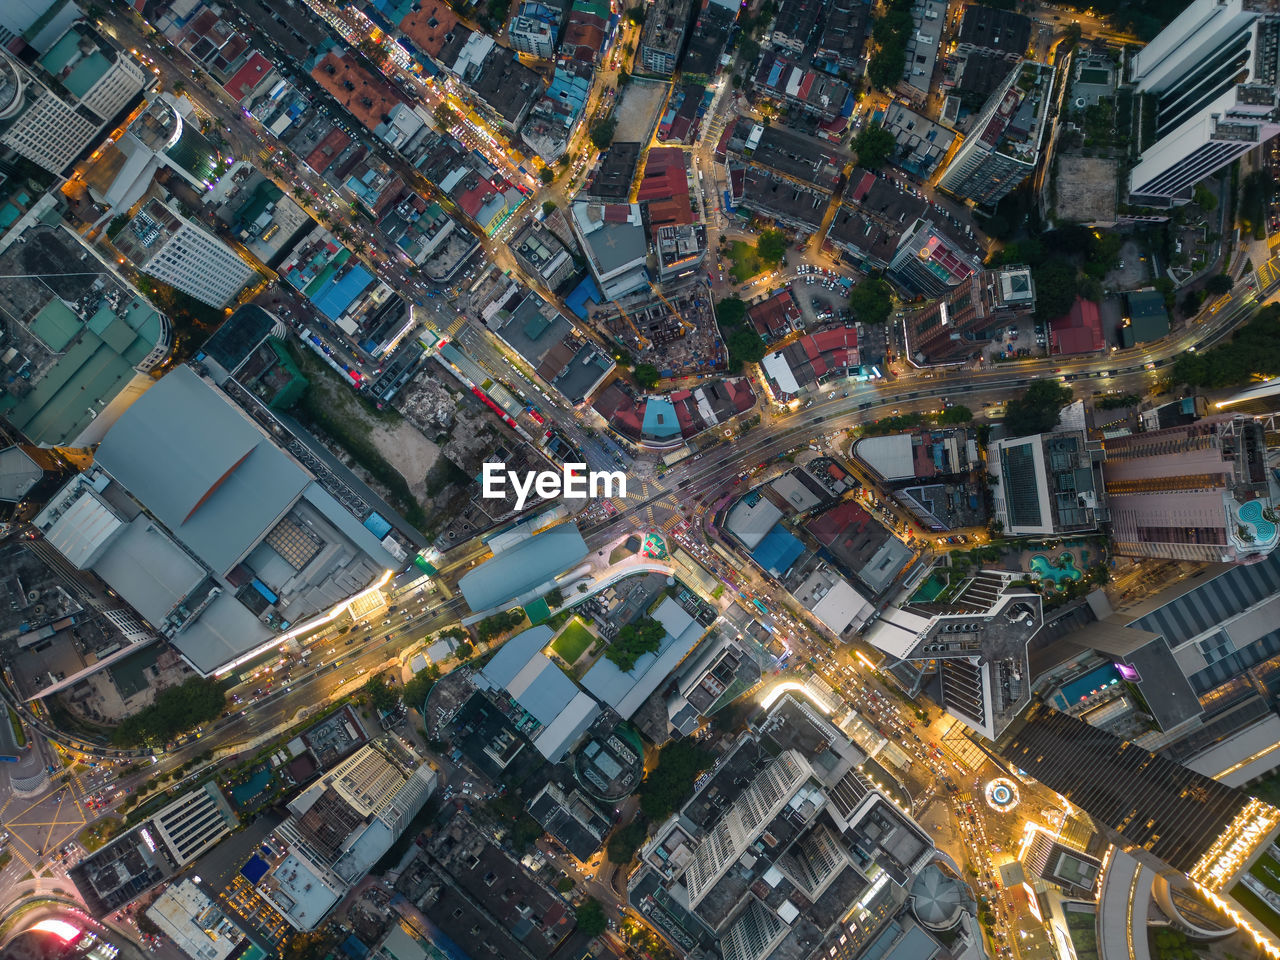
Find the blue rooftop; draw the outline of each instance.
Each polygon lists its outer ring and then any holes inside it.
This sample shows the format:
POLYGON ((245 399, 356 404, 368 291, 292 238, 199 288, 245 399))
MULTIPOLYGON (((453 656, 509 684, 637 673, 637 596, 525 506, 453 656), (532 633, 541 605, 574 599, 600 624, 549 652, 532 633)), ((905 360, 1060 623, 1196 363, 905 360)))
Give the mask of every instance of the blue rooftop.
POLYGON ((665 439, 680 435, 680 425, 673 403, 666 397, 649 397, 646 403, 642 431, 644 436, 656 439, 665 439))
POLYGON ((373 278, 371 274, 358 264, 353 266, 339 279, 331 279, 311 298, 314 307, 332 321, 341 316, 372 282, 373 278))
POLYGON ((783 528, 780 524, 775 524, 752 553, 752 557, 758 565, 774 576, 780 578, 786 575, 796 560, 805 550, 803 543, 783 528))
POLYGON ((602 295, 592 278, 588 276, 581 282, 565 300, 566 306, 578 317, 585 320, 587 317, 586 304, 589 301, 596 304, 602 303, 602 295))
POLYGON ((269 871, 269 866, 262 858, 255 854, 247 861, 240 871, 241 875, 252 884, 256 884, 269 871))

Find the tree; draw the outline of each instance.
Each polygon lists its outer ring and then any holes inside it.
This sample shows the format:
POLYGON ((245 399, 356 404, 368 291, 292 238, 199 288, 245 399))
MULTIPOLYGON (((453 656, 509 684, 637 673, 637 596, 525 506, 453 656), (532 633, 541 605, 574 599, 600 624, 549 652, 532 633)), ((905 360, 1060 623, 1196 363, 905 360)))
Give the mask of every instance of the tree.
POLYGON ((440 676, 440 670, 435 664, 431 664, 414 675, 404 686, 403 694, 406 704, 415 709, 422 710, 430 691, 440 676))
POLYGON ((893 302, 892 289, 886 281, 879 277, 868 277, 856 285, 850 293, 849 306, 857 321, 868 324, 884 324, 893 312, 893 302))
POLYGON ((1050 379, 1042 379, 1033 383, 1021 397, 1009 401, 1006 408, 1005 425, 1008 434, 1013 437, 1027 436, 1048 432, 1057 424, 1060 411, 1073 397, 1071 390, 1050 379))
POLYGON ((1193 387, 1217 388, 1251 383, 1257 376, 1268 378, 1280 375, 1280 306, 1272 304, 1258 311, 1251 320, 1237 329, 1230 340, 1199 352, 1182 354, 1172 367, 1172 382, 1193 387))
POLYGON ((732 371, 740 371, 745 364, 757 363, 761 361, 766 351, 765 343, 754 330, 741 326, 735 328, 726 335, 726 345, 728 352, 728 364, 732 371))
POLYGON ((666 634, 663 624, 654 619, 646 616, 631 624, 624 625, 617 633, 606 652, 605 656, 623 672, 629 672, 641 656, 658 651, 666 634))
POLYGON ((638 814, 630 823, 618 828, 609 839, 606 848, 608 859, 614 864, 625 865, 635 858, 648 835, 648 824, 642 815, 638 814))
POLYGON ((858 165, 868 169, 876 169, 882 166, 890 159, 896 146, 896 141, 892 133, 878 123, 869 123, 855 138, 851 145, 857 156, 858 165))
POLYGON ((539 180, 545 185, 551 184, 556 178, 556 172, 550 167, 544 166, 539 175, 539 180))
POLYGON ((637 365, 634 369, 633 376, 638 386, 645 390, 649 390, 655 387, 661 379, 660 373, 654 365, 646 363, 642 363, 637 365))
POLYGON ((160 928, 150 917, 145 910, 138 910, 136 917, 136 922, 139 932, 151 936, 158 936, 163 932, 160 928))
POLYGON ((638 790, 641 810, 650 822, 662 822, 692 794, 694 782, 699 773, 711 766, 715 755, 691 741, 683 739, 669 742, 660 751, 657 764, 643 780, 638 790))
POLYGON ((589 897, 576 907, 578 931, 589 937, 596 937, 602 934, 607 928, 607 919, 602 906, 595 898, 589 897))
POLYGON ((389 712, 395 707, 399 699, 395 692, 389 688, 381 675, 377 674, 369 678, 363 688, 364 694, 368 696, 371 705, 380 712, 389 712))
POLYGON ((322 931, 298 931, 290 939, 283 952, 283 960, 320 960, 327 952, 329 940, 329 935, 322 931))
POLYGON ((625 17, 630 23, 636 26, 642 25, 645 19, 645 9, 643 5, 639 5, 626 10, 625 17))
POLYGON ((470 658, 474 651, 473 645, 468 641, 463 641, 458 644, 453 654, 460 662, 470 658))
POLYGON ((210 679, 194 677, 178 686, 167 688, 158 695, 152 705, 124 720, 112 734, 112 743, 118 746, 162 745, 201 724, 214 720, 222 714, 226 707, 226 698, 221 683, 210 679))
POLYGON ((1205 212, 1211 212, 1216 209, 1218 202, 1218 197, 1202 183, 1196 185, 1193 192, 1193 202, 1205 212))
POLYGON ((605 150, 612 144, 617 125, 616 120, 611 116, 593 122, 589 129, 589 137, 594 147, 598 150, 605 150))
POLYGON ((486 642, 515 628, 525 621, 525 615, 522 607, 516 607, 511 610, 495 614, 479 622, 476 626, 478 636, 481 642, 486 642))
POLYGON ((556 608, 563 607, 565 600, 562 590, 557 586, 543 596, 550 607, 556 608))
POLYGON ((939 423, 944 424, 965 424, 973 421, 973 413, 968 407, 957 404, 945 409, 939 417, 939 423))
POLYGON ((621 68, 617 75, 617 83, 620 88, 626 85, 630 82, 631 76, 627 70, 621 68))
POLYGON ((738 297, 728 297, 715 304, 714 311, 717 322, 723 326, 732 326, 740 324, 744 321, 747 311, 747 303, 738 297))
POLYGON ((777 266, 783 262, 787 246, 786 236, 779 230, 764 230, 756 243, 756 253, 767 266, 777 266))
POLYGON ((458 123, 458 114, 446 103, 442 102, 435 107, 433 113, 434 117, 440 127, 446 130, 450 129, 458 123))
POLYGON ((1064 39, 1063 41, 1067 50, 1074 48, 1079 42, 1082 36, 1082 28, 1078 23, 1074 22, 1066 27, 1064 39))
POLYGON ((555 201, 547 200, 542 203, 542 210, 544 215, 548 215, 552 212, 557 209, 557 205, 555 201))
POLYGON ((1051 320, 1067 314, 1074 302, 1078 291, 1077 270, 1074 264, 1064 259, 1052 259, 1032 268, 1032 276, 1036 294, 1035 317, 1040 320, 1051 320))
POLYGON ((1211 295, 1219 296, 1229 293, 1232 289, 1234 285, 1234 281, 1228 274, 1220 273, 1209 278, 1205 285, 1205 290, 1211 295))

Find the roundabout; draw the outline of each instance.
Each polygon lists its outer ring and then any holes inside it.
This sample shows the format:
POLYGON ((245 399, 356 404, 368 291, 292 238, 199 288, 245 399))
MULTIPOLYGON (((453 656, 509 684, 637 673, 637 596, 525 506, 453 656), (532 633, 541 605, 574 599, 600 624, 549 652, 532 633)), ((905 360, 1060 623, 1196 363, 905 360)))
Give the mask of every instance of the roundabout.
POLYGON ((1007 813, 1015 809, 1020 801, 1018 789, 1015 783, 1011 780, 1001 777, 988 782, 984 788, 984 795, 988 806, 995 811, 1007 813))

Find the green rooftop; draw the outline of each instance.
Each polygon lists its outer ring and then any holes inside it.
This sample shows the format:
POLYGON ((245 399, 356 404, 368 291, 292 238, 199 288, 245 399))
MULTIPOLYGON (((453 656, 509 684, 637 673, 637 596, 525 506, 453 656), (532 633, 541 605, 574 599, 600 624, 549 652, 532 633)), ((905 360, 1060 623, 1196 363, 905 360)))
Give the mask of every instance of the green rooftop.
POLYGON ((42 66, 59 79, 69 92, 78 99, 82 99, 111 67, 111 60, 98 48, 86 55, 79 49, 83 41, 94 42, 74 28, 63 35, 40 61, 42 66), (70 72, 63 76, 63 71, 70 67, 70 72))
POLYGON ((70 443, 119 395, 136 375, 135 367, 150 354, 161 334, 162 322, 157 311, 140 298, 133 300, 118 317, 105 303, 84 323, 61 299, 53 299, 31 320, 30 329, 54 354, 61 354, 25 397, 6 396, 0 399, 0 410, 36 444, 60 445, 70 443))

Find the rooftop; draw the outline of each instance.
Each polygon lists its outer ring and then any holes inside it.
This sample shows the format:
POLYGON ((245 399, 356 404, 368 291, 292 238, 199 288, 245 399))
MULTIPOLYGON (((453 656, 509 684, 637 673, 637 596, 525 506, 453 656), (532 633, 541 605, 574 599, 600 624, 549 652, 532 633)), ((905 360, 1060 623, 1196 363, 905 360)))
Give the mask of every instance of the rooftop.
POLYGON ((459 582, 459 586, 472 611, 485 611, 521 597, 553 581, 555 577, 583 559, 587 554, 587 548, 576 526, 571 523, 564 523, 538 534, 530 534, 520 541, 502 549, 491 558, 465 574, 459 582))

